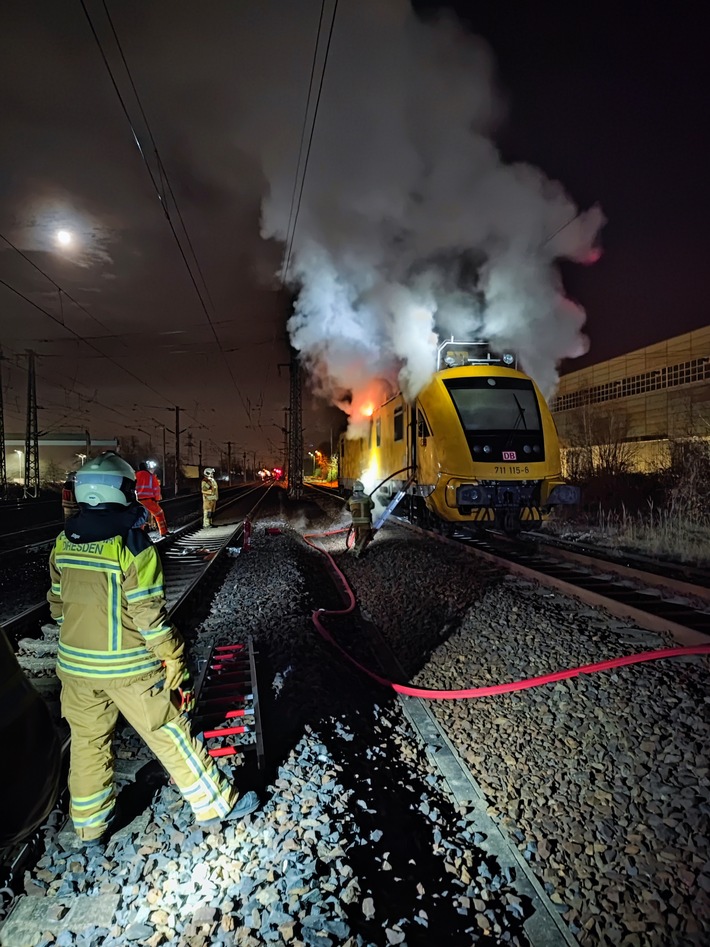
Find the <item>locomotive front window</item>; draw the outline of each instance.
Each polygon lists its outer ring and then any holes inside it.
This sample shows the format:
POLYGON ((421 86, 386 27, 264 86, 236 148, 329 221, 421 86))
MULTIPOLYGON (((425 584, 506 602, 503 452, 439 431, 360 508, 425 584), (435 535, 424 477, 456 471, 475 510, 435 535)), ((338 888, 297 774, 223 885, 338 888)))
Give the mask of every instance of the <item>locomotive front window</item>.
POLYGON ((541 421, 536 395, 531 382, 524 379, 514 379, 497 376, 462 379, 452 379, 445 382, 466 432, 541 431, 541 421))

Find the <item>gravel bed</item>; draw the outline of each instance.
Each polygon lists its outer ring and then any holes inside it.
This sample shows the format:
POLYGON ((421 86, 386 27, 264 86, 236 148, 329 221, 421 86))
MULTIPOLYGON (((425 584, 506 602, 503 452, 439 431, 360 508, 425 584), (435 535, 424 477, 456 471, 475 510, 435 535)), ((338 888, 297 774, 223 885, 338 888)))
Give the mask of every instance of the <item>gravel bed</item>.
POLYGON ((45 598, 49 584, 49 548, 38 552, 29 553, 12 562, 4 561, 0 570, 0 623, 9 620, 22 611, 35 605, 45 598))
MULTIPOLYGON (((490 809, 515 839, 582 944, 632 947, 650 945, 698 945, 710 942, 710 803, 708 799, 710 726, 707 662, 692 657, 626 667, 513 694, 468 701, 433 701, 433 710, 488 797, 490 809)), ((666 645, 662 639, 542 587, 510 577, 498 578, 469 555, 393 527, 380 533, 361 561, 339 554, 337 559, 352 583, 364 614, 379 625, 416 685, 439 689, 491 684, 524 678, 666 645)))
MULTIPOLYGON (((280 519, 257 526, 250 553, 235 557, 201 627, 191 630, 193 660, 204 657, 212 642, 233 642, 251 634, 257 644, 268 758, 263 809, 212 837, 194 829, 189 811, 175 791, 149 765, 123 793, 144 792, 152 803, 116 834, 104 857, 87 862, 70 830, 49 832, 43 858, 25 877, 26 903, 42 898, 57 916, 52 936, 35 942, 61 945, 188 944, 237 944, 255 947, 271 942, 326 947, 333 945, 528 944, 522 925, 531 912, 530 903, 516 894, 514 873, 484 853, 469 812, 456 806, 407 725, 395 698, 347 667, 315 633, 309 616, 314 607, 337 607, 338 599, 319 558, 290 530, 267 536, 264 526, 286 526, 280 519), (71 905, 87 897, 106 901, 106 923, 72 927, 71 905)), ((139 767, 147 758, 137 739, 125 730, 117 739, 118 761, 139 767)), ((232 769, 220 763, 243 790, 257 786, 251 754, 243 754, 232 769)))

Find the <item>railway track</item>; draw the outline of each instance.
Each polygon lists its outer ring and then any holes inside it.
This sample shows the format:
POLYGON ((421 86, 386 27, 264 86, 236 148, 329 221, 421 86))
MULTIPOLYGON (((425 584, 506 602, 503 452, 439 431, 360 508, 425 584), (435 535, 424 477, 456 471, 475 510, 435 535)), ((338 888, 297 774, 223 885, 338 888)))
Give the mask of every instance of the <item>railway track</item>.
MULTIPOLYGON (((217 525, 207 530, 193 522, 182 527, 159 547, 164 570, 168 618, 174 621, 208 579, 223 553, 241 542, 244 528, 243 519, 237 524, 217 525)), ((25 867, 40 848, 45 829, 41 827, 31 838, 13 849, 0 850, 0 899, 3 906, 0 910, 0 919, 15 896, 14 887, 21 878, 25 867)), ((47 603, 38 603, 0 626, 12 638, 16 639, 24 628, 36 630, 48 613, 47 603)), ((261 488, 254 488, 222 504, 216 512, 221 513, 249 499, 255 490, 260 494, 256 501, 248 510, 245 505, 242 516, 253 517, 269 492, 261 488)), ((249 646, 250 661, 247 687, 239 690, 240 695, 246 689, 250 696, 245 711, 253 715, 258 706, 256 671, 252 648, 249 646)), ((40 677, 32 681, 52 707, 58 689, 57 677, 40 677)), ((47 641, 47 647, 42 649, 44 656, 37 659, 34 669, 46 673, 56 660, 56 647, 47 641)), ((58 818, 62 821, 66 803, 67 790, 65 786, 55 809, 49 816, 48 824, 56 826, 58 818)), ((249 729, 254 735, 254 747, 263 757, 263 745, 257 713, 255 723, 249 729)), ((68 734, 62 734, 62 753, 66 769, 70 742, 68 734)), ((28 660, 22 662, 28 674, 28 660)))
MULTIPOLYGON (((531 947, 571 947, 577 942, 532 870, 510 838, 488 814, 486 798, 474 775, 465 763, 430 708, 430 702, 420 698, 397 695, 403 714, 419 741, 430 764, 439 774, 456 804, 470 811, 473 822, 473 827, 483 852, 494 859, 507 876, 517 896, 529 905, 528 914, 522 925, 531 947)), ((390 680, 407 680, 407 673, 379 628, 371 621, 358 617, 358 624, 369 642, 371 659, 379 674, 390 680)), ((343 615, 349 613, 352 594, 345 578, 329 553, 323 550, 328 572, 343 602, 343 615)))
MULTIPOLYGON (((63 529, 64 520, 55 518, 51 521, 19 530, 0 534, 0 562, 10 561, 14 558, 32 554, 50 548, 59 532, 63 529)), ((185 516, 194 515, 200 506, 200 497, 197 493, 170 498, 160 501, 170 523, 185 516)), ((233 496, 235 492, 244 493, 242 486, 223 491, 223 499, 233 496)))
MULTIPOLYGON (((208 555, 221 551, 222 545, 215 545, 223 527, 217 527, 207 533, 204 543, 195 539, 201 531, 201 515, 179 526, 167 537, 156 544, 162 559, 166 578, 166 595, 170 602, 181 596, 183 588, 200 575, 202 565, 208 555)), ((11 640, 16 641, 20 635, 36 636, 40 626, 48 617, 48 606, 43 598, 0 622, 0 629, 6 633, 11 640)), ((33 554, 48 554, 55 537, 39 543, 33 543, 10 550, 0 551, 0 561, 6 566, 33 554)), ((217 515, 229 509, 257 490, 264 490, 258 486, 247 490, 239 489, 237 496, 231 496, 217 506, 217 515)))
POLYGON ((426 534, 439 542, 452 543, 469 549, 476 556, 522 577, 534 580, 580 599, 590 605, 603 607, 616 617, 632 621, 650 631, 669 634, 681 645, 707 644, 710 639, 710 587, 698 585, 664 574, 555 546, 531 549, 532 543, 488 533, 484 538, 458 530, 447 536, 421 528, 400 517, 392 517, 392 521, 404 528, 426 534))
MULTIPOLYGON (((540 536, 523 540, 510 538, 491 530, 481 537, 465 530, 455 530, 448 536, 417 526, 401 516, 392 516, 389 521, 429 535, 438 541, 451 542, 464 546, 490 563, 501 566, 516 574, 539 581, 564 593, 576 596, 588 604, 603 607, 619 618, 632 620, 647 630, 669 634, 682 645, 705 644, 710 638, 710 583, 704 571, 680 565, 657 563, 643 557, 624 556, 625 561, 588 548, 540 536)), ((330 491, 309 484, 316 494, 322 495, 330 491)))

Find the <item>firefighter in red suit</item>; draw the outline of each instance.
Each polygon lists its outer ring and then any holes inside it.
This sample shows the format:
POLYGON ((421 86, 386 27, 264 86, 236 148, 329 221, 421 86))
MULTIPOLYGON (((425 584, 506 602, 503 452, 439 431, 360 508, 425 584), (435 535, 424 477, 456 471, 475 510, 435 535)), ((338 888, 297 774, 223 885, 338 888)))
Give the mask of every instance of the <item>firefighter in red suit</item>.
POLYGON ((164 513, 159 503, 161 496, 160 482, 157 476, 149 470, 146 463, 141 463, 136 474, 136 496, 138 500, 148 511, 154 519, 161 537, 168 535, 168 530, 164 513))

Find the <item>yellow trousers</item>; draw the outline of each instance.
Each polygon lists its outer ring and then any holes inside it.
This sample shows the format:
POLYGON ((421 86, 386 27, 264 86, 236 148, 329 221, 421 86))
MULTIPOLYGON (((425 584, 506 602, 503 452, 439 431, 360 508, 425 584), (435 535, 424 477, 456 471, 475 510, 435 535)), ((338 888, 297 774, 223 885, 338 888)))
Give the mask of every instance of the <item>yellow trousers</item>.
POLYGON ((216 506, 216 500, 203 498, 203 529, 212 526, 212 519, 216 506))
POLYGON ((69 786, 71 798, 70 813, 77 834, 84 840, 99 838, 106 829, 115 805, 113 735, 120 712, 141 737, 169 773, 193 811, 198 822, 224 817, 234 805, 237 793, 226 781, 203 746, 192 737, 187 719, 172 702, 170 693, 161 686, 164 679, 154 680, 139 679, 129 683, 111 684, 105 681, 99 689, 93 682, 70 678, 63 674, 61 701, 62 713, 71 728, 71 745, 69 786))

